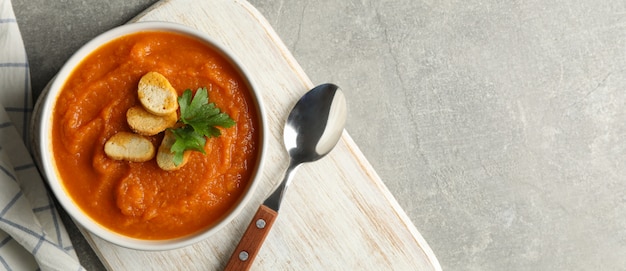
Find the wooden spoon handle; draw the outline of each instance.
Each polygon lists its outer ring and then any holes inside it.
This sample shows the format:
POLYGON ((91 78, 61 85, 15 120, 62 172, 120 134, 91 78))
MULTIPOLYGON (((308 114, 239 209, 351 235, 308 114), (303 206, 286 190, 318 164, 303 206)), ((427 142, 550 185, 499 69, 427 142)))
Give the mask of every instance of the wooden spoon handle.
POLYGON ((262 204, 257 211, 242 237, 239 243, 230 258, 225 269, 226 271, 235 270, 248 270, 251 266, 274 222, 278 214, 277 212, 262 204))

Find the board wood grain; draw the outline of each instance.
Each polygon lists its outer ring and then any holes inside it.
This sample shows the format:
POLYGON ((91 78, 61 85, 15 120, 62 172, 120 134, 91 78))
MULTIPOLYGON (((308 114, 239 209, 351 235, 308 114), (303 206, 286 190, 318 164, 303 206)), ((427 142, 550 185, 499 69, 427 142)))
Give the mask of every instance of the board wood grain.
MULTIPOLYGON (((301 166, 282 203, 280 213, 253 265, 251 270, 441 270, 440 266, 433 252, 391 194, 346 131, 335 149, 325 159, 301 166)), ((158 252, 137 251, 113 245, 87 232, 83 233, 108 270, 222 270, 259 205, 281 179, 289 160, 282 144, 282 128, 289 111, 301 95, 314 86, 297 62, 269 24, 257 10, 245 1, 219 0, 212 1, 166 0, 156 4, 129 22, 150 21, 166 21, 184 24, 206 33, 235 54, 249 74, 265 102, 269 131, 267 161, 261 180, 252 200, 242 213, 217 234, 202 242, 181 249, 158 252)))

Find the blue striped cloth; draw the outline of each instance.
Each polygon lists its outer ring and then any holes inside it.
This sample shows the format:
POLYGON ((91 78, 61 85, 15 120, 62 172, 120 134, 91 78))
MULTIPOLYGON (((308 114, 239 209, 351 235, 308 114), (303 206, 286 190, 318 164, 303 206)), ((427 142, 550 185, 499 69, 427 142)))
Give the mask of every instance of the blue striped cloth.
POLYGON ((28 64, 22 40, 11 4, 10 0, 0 0, 0 270, 82 270, 71 242, 28 150, 29 128, 33 105, 28 64))

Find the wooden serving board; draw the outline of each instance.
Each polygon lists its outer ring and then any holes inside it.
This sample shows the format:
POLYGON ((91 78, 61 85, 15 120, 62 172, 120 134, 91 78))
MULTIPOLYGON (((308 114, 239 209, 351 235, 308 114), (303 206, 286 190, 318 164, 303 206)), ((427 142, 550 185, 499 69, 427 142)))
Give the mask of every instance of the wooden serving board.
MULTIPOLYGON (((282 203, 280 213, 253 266, 252 270, 440 270, 440 266, 432 251, 347 133, 345 131, 336 148, 324 159, 300 167, 282 203)), ((179 0, 163 0, 130 21, 168 21, 184 24, 205 32, 233 52, 249 72, 265 103, 269 130, 269 145, 262 180, 245 210, 228 225, 209 239, 188 247, 171 251, 155 252, 137 251, 116 246, 86 232, 85 236, 108 270, 221 270, 225 264, 258 206, 282 178, 289 160, 282 144, 282 128, 289 111, 300 96, 314 86, 272 28, 259 12, 246 1, 221 0, 205 1, 179 0)))

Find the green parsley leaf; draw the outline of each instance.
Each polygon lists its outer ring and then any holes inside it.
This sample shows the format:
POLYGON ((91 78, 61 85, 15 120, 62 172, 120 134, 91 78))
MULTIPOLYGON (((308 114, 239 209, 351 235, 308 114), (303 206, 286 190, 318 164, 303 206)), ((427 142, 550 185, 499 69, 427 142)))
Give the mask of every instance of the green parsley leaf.
POLYGON ((216 126, 228 128, 234 125, 235 123, 228 114, 221 112, 219 108, 216 108, 215 104, 208 101, 208 92, 206 88, 201 88, 196 91, 195 95, 191 101, 191 90, 185 90, 182 97, 179 98, 179 102, 181 111, 181 122, 194 128, 194 131, 207 137, 216 137, 221 134, 219 129, 215 128, 216 126))
POLYGON ((183 155, 186 150, 192 150, 199 151, 205 154, 204 147, 206 141, 206 137, 194 132, 190 126, 185 126, 171 130, 176 140, 170 149, 175 155, 173 161, 175 165, 180 165, 183 160, 183 155))
POLYGON ((207 88, 199 88, 193 96, 191 89, 186 89, 178 99, 181 117, 179 121, 184 125, 175 129, 171 129, 176 139, 175 143, 172 145, 171 150, 175 155, 174 162, 176 166, 182 163, 184 150, 195 150, 204 153, 204 146, 206 142, 206 138, 216 137, 222 134, 217 127, 230 128, 236 123, 229 115, 223 112, 212 103, 209 103, 207 88))

